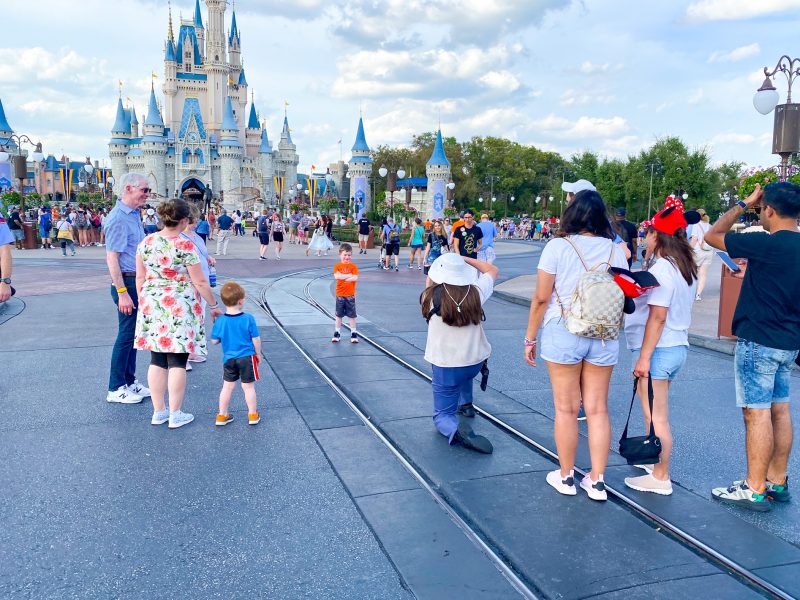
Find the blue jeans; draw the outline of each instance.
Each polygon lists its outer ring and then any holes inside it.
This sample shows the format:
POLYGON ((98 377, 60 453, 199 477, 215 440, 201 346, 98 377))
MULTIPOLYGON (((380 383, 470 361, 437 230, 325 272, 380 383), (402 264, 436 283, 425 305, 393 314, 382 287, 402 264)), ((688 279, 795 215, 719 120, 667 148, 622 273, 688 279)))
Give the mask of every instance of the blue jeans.
POLYGON ((432 385, 434 405, 434 413, 433 418, 435 426, 440 433, 448 438, 449 443, 453 443, 453 439, 458 427, 458 420, 456 415, 457 407, 472 403, 473 396, 472 391, 473 379, 481 370, 482 362, 474 365, 463 367, 439 367, 432 364, 432 385))
MULTIPOLYGON (((135 278, 125 276, 123 280, 135 307, 130 315, 126 315, 121 312, 117 311, 118 321, 118 334, 112 351, 109 384, 109 391, 115 391, 121 386, 133 384, 135 380, 136 358, 137 354, 134 346, 138 301, 135 278)), ((118 295, 115 287, 112 283, 111 294, 114 303, 118 307, 118 295)))
POLYGON ((741 408, 750 408, 769 409, 773 403, 782 403, 789 402, 789 393, 791 369, 799 351, 775 349, 739 338, 735 349, 735 377, 736 405, 741 408))

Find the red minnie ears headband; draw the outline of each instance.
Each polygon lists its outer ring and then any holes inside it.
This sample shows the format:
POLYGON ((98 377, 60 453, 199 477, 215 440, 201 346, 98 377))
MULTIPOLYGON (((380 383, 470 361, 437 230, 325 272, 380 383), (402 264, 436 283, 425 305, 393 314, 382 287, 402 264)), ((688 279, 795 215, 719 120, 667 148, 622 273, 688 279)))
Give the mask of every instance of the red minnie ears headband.
POLYGON ((684 207, 683 203, 680 199, 673 196, 668 196, 665 202, 665 206, 662 210, 655 214, 651 220, 641 223, 645 226, 651 226, 658 231, 670 235, 675 235, 676 231, 681 228, 686 229, 688 225, 698 223, 701 219, 701 215, 696 211, 690 211, 684 212, 684 207))

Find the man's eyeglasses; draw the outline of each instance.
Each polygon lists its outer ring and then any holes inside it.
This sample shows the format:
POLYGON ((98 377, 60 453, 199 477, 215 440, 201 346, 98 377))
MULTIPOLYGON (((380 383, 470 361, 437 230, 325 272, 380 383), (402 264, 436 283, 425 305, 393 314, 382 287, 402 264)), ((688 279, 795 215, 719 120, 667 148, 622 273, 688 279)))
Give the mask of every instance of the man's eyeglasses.
POLYGON ((151 192, 151 188, 147 187, 145 188, 139 188, 140 190, 141 191, 145 193, 149 193, 151 192))

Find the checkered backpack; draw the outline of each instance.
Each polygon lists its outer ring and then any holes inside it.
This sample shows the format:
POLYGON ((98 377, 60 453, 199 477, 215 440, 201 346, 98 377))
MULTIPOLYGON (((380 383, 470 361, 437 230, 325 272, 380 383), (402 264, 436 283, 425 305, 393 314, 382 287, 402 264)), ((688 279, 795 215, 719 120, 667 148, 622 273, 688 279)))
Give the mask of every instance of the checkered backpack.
POLYGON ((604 340, 614 340, 618 339, 623 319, 624 293, 608 271, 615 249, 613 242, 611 242, 611 252, 607 261, 597 264, 590 268, 585 261, 583 255, 573 241, 568 238, 564 238, 575 250, 585 270, 579 279, 572 298, 569 310, 565 311, 556 291, 557 302, 561 305, 567 331, 579 336, 604 340))

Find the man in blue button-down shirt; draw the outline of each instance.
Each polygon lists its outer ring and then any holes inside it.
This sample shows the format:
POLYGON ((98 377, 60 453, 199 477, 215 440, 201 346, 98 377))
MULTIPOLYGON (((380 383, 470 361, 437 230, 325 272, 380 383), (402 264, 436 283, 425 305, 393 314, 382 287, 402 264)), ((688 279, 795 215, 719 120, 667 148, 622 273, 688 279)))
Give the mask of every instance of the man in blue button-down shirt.
POLYGON ((128 173, 120 178, 121 195, 116 204, 104 221, 104 229, 106 245, 106 259, 112 282, 111 295, 118 309, 118 332, 112 353, 107 401, 128 404, 139 403, 145 397, 150 395, 150 391, 136 381, 135 373, 136 363, 136 352, 134 344, 138 300, 135 280, 136 272, 136 253, 138 245, 145 237, 139 209, 143 206, 149 197, 150 190, 147 177, 138 173, 128 173))
POLYGON ((11 296, 12 255, 12 250, 11 245, 15 243, 15 239, 9 228, 4 214, 0 211, 0 303, 7 301, 11 296))

